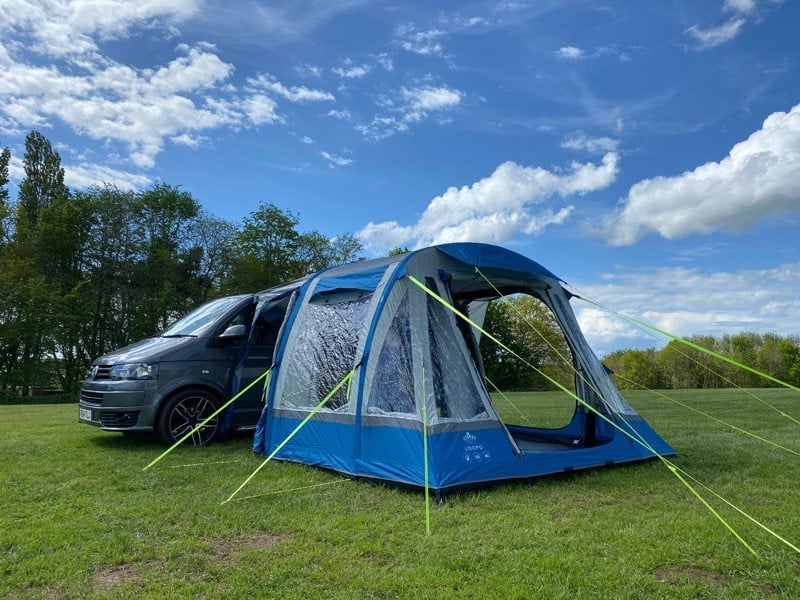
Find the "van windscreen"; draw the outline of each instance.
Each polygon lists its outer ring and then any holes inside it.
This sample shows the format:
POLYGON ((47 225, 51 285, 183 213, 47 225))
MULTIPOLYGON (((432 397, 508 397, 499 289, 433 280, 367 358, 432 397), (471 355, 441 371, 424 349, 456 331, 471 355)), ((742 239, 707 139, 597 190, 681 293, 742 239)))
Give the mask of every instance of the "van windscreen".
POLYGON ((162 337, 195 337, 201 335, 206 329, 214 324, 218 318, 226 313, 234 306, 242 302, 247 296, 234 296, 217 299, 207 303, 194 310, 175 322, 166 330, 159 335, 162 337))

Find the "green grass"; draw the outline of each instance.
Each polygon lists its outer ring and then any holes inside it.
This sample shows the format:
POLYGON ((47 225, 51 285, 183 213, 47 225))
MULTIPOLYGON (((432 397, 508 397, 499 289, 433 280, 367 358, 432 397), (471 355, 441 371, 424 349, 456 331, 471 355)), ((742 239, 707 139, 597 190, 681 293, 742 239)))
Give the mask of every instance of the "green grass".
MULTIPOLYGON (((713 503, 759 554, 754 558, 661 463, 652 462, 581 472, 448 495, 442 505, 431 506, 431 535, 426 538, 423 494, 341 479, 337 475, 305 466, 275 463, 265 467, 232 503, 220 504, 261 462, 251 454, 247 436, 204 449, 179 448, 150 472, 141 469, 164 449, 151 441, 110 434, 76 423, 76 405, 0 406, 0 598, 269 598, 440 598, 448 596, 475 598, 800 598, 800 556, 718 501, 713 503)), ((759 442, 653 395, 630 393, 628 399, 679 452, 677 465, 794 543, 800 545, 800 457, 759 442)), ((800 427, 740 391, 672 391, 668 395, 800 452, 800 427)), ((539 425, 549 419, 541 407, 559 403, 552 394, 513 394, 510 399, 539 425)), ((800 395, 782 390, 759 390, 757 395, 796 417, 800 416, 800 395)))

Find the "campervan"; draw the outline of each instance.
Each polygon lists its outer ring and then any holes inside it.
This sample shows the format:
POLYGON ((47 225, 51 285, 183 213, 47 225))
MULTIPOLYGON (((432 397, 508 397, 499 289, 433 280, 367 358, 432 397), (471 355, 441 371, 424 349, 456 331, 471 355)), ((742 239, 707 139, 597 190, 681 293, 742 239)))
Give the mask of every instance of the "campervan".
MULTIPOLYGON (((285 305, 282 301, 296 285, 290 284, 255 294, 229 296, 210 301, 178 320, 163 332, 97 358, 93 363, 80 391, 78 417, 80 422, 96 426, 104 430, 130 434, 155 433, 164 444, 172 444, 195 428, 234 395, 245 388, 269 368, 279 328, 283 320, 285 305), (256 307, 266 299, 270 299, 273 310, 256 314, 256 307)), ((254 428, 263 407, 263 386, 254 385, 223 413, 212 419, 187 440, 194 445, 206 445, 230 430, 254 428)))

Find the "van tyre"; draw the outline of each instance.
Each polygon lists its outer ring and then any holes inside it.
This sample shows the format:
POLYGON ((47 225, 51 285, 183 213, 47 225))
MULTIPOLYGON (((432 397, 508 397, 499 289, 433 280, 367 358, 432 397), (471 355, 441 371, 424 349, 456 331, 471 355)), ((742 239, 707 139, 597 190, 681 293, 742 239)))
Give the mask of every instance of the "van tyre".
MULTIPOLYGON (((159 413, 157 425, 157 431, 160 441, 166 445, 172 445, 181 439, 216 411, 220 407, 217 399, 207 391, 198 389, 190 389, 179 393, 168 399, 159 413)), ((190 436, 184 443, 196 446, 203 446, 212 443, 217 436, 221 426, 222 413, 211 419, 205 425, 190 436)))

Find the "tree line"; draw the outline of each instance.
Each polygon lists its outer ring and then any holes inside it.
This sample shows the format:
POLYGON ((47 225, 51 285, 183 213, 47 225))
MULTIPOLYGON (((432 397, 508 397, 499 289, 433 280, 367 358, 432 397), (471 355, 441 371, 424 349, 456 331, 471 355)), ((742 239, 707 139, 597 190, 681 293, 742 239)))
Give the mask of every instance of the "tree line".
POLYGON ((141 191, 125 190, 106 184, 75 192, 66 187, 59 154, 41 133, 32 131, 25 139, 24 171, 15 202, 10 197, 8 185, 11 153, 7 147, 0 151, 0 391, 25 395, 42 388, 77 390, 90 362, 99 355, 160 331, 176 318, 209 299, 226 295, 255 292, 333 265, 357 260, 362 252, 361 241, 349 234, 329 238, 317 231, 299 231, 299 215, 263 202, 238 224, 207 213, 193 196, 176 186, 160 183, 141 191))
MULTIPOLYGON (((621 388, 680 389, 737 387, 773 387, 777 384, 753 372, 717 358, 672 339, 664 348, 632 349, 616 351, 605 357, 604 364, 613 371, 615 383, 621 388)), ((706 335, 696 335, 686 338, 692 343, 746 366, 800 388, 800 337, 795 335, 785 336, 769 333, 742 332, 718 337, 706 335)))

